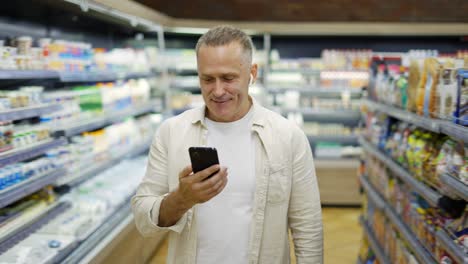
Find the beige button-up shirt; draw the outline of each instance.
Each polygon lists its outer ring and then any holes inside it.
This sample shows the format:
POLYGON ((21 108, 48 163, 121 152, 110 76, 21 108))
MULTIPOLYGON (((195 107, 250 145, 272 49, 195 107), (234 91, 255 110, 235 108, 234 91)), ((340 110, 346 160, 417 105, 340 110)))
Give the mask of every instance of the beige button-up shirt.
MULTIPOLYGON (((323 262, 323 235, 320 199, 311 150, 307 138, 299 127, 277 114, 253 102, 253 120, 252 129, 256 146, 256 186, 252 224, 249 245, 249 264, 284 264, 289 263, 289 249, 288 228, 291 229, 298 264, 314 264, 323 262)), ((190 163, 188 148, 192 146, 205 146, 207 137, 207 130, 204 123, 205 107, 199 107, 185 112, 164 122, 157 131, 151 146, 146 174, 135 195, 132 199, 132 206, 137 228, 145 236, 162 236, 168 233, 169 243, 167 264, 194 264, 196 260, 197 244, 197 204, 192 208, 172 227, 159 227, 158 222, 160 205, 164 196, 178 187, 178 173, 190 163)))

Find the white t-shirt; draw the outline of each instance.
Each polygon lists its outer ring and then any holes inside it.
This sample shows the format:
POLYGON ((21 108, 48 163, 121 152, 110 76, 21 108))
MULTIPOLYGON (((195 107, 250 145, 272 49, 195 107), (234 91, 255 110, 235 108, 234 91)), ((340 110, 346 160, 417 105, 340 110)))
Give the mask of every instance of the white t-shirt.
POLYGON ((228 183, 222 192, 207 202, 198 205, 197 214, 198 235, 197 239, 197 264, 237 264, 248 263, 249 241, 254 201, 255 185, 255 150, 251 125, 253 111, 251 109, 243 118, 234 122, 226 123, 215 122, 205 118, 208 131, 207 146, 217 148, 220 164, 228 168, 228 183))

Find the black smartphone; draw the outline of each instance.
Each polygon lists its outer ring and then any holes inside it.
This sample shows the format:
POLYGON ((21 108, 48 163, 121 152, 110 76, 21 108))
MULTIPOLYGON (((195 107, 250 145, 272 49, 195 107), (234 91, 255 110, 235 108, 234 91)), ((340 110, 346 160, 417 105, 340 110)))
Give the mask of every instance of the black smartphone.
MULTIPOLYGON (((189 151, 192 167, 193 172, 196 173, 205 169, 212 166, 212 165, 219 164, 219 161, 217 152, 216 148, 206 147, 191 147, 190 146, 189 151)), ((213 176, 212 174, 210 177, 213 176)))

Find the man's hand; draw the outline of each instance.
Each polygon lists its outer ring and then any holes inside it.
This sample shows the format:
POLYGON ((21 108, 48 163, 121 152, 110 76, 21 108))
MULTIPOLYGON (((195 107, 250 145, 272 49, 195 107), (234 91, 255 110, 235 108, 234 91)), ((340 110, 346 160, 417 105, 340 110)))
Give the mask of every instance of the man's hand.
POLYGON ((162 227, 166 227, 174 225, 183 215, 186 212, 196 204, 208 201, 221 192, 225 187, 227 183, 227 168, 223 168, 218 165, 214 165, 206 169, 197 173, 193 174, 191 166, 185 167, 179 174, 179 186, 177 190, 171 193, 162 200, 160 207, 160 213, 158 219, 158 225, 162 227), (212 173, 216 173, 211 178, 207 179, 212 173))
POLYGON ((227 183, 227 168, 214 165, 204 170, 191 175, 192 171, 191 165, 186 167, 179 173, 179 187, 177 191, 185 205, 189 208, 193 207, 196 203, 203 203, 208 201, 220 193, 225 187, 227 183), (214 175, 211 178, 207 179, 210 175, 214 175))

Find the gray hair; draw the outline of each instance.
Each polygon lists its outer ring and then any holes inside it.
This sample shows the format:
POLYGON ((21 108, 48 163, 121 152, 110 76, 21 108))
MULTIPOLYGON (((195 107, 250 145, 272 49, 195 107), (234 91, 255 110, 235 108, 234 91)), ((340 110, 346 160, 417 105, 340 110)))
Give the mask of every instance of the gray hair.
POLYGON ((242 47, 248 58, 250 64, 252 61, 252 56, 254 48, 253 43, 251 39, 246 33, 239 29, 231 26, 226 25, 216 26, 217 27, 212 28, 200 37, 196 45, 196 53, 198 56, 199 49, 204 45, 214 47, 221 46, 229 44, 233 42, 238 42, 242 47))

